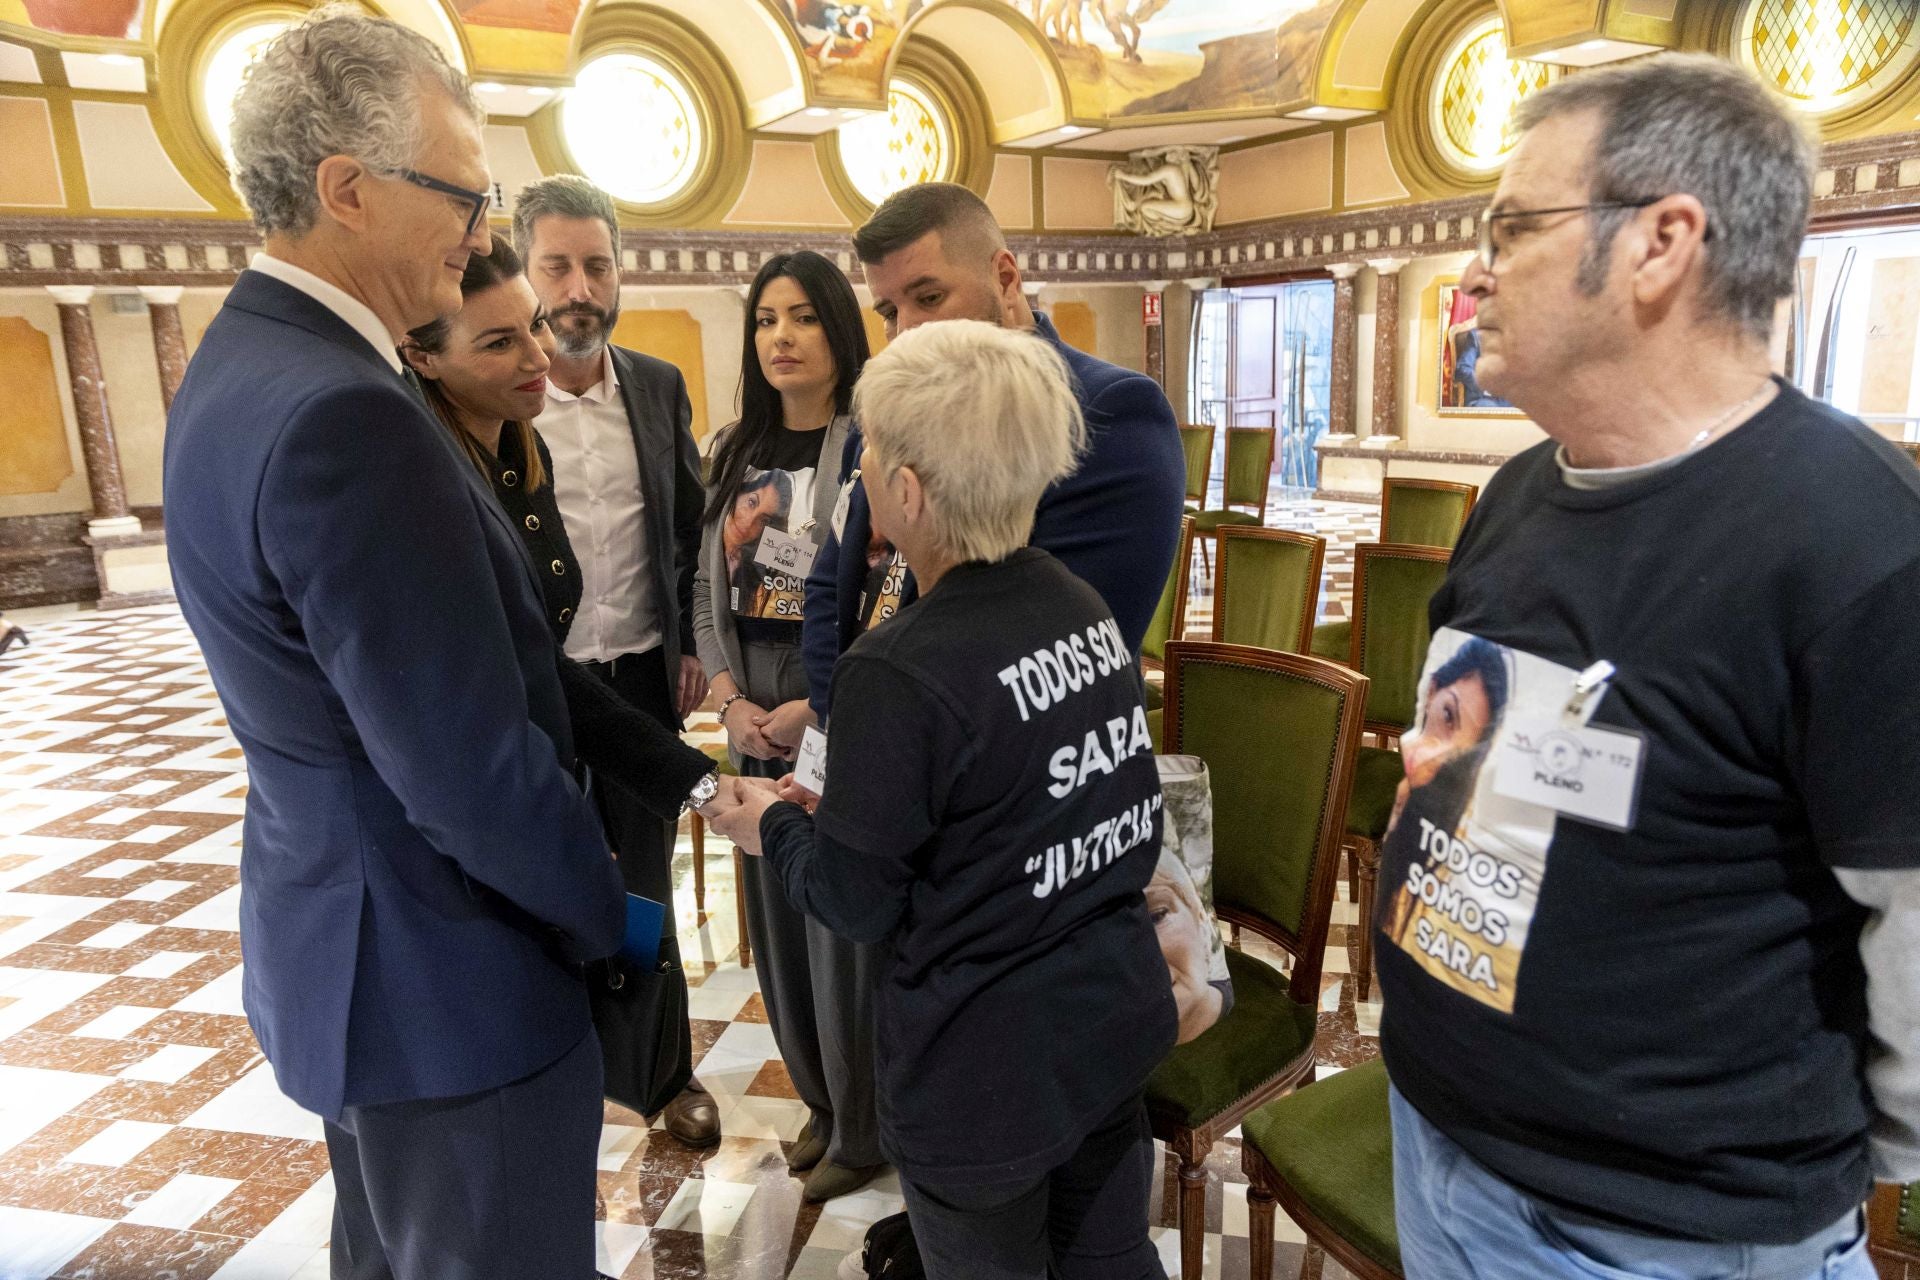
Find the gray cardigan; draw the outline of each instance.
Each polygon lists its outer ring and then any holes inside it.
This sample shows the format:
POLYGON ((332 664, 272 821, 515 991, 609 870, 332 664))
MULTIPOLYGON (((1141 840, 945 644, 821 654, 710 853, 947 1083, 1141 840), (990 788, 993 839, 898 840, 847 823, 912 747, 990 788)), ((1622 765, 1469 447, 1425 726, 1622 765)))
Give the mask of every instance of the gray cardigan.
MULTIPOLYGON (((724 546, 718 530, 723 516, 704 527, 692 594, 692 621, 697 653, 709 681, 724 671, 735 673, 736 684, 741 683, 742 659, 737 630, 725 605, 726 593, 713 591, 714 582, 727 582, 724 546)), ((838 497, 837 473, 839 460, 851 427, 851 416, 837 415, 824 430, 813 492, 811 537, 816 549, 824 544, 838 497)), ((712 453, 716 455, 726 436, 725 430, 714 438, 712 453)))

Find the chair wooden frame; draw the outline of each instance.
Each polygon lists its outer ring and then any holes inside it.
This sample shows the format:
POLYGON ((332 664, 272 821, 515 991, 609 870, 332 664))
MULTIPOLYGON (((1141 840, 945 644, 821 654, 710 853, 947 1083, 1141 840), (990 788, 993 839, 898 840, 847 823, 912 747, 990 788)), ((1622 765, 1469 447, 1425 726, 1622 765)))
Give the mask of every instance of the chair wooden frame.
POLYGON ((1902 1209, 1906 1208, 1910 1215, 1920 1210, 1913 1202, 1920 1193, 1920 1182, 1903 1185, 1882 1184, 1876 1187, 1866 1206, 1870 1255, 1884 1276, 1920 1275, 1920 1240, 1900 1232, 1899 1225, 1902 1209))
MULTIPOLYGON (((1226 487, 1234 434, 1242 432, 1264 433, 1266 440, 1266 459, 1263 473, 1266 477, 1259 500, 1257 513, 1260 525, 1264 525, 1271 489, 1271 475, 1278 430, 1274 427, 1229 426, 1225 428, 1227 449, 1223 459, 1223 490, 1221 511, 1254 505, 1248 502, 1234 502, 1227 496, 1226 487)), ((1207 541, 1217 535, 1204 531, 1196 531, 1203 559, 1203 570, 1212 573, 1207 541)))
POLYGON ((1185 442, 1184 433, 1191 431, 1204 431, 1207 437, 1206 460, 1199 477, 1198 493, 1193 492, 1193 478, 1190 473, 1186 478, 1187 488, 1184 501, 1194 503, 1196 510, 1203 509, 1210 485, 1213 450, 1217 429, 1213 424, 1180 424, 1179 429, 1182 433, 1183 455, 1185 442))
POLYGON ((1479 485, 1423 479, 1390 477, 1383 480, 1379 529, 1381 538, 1385 540, 1391 527, 1389 522, 1392 496, 1396 490, 1421 490, 1456 493, 1464 496, 1465 502, 1461 515, 1462 528, 1477 501, 1479 485))
MULTIPOLYGON (((1345 842, 1356 883, 1357 934, 1355 974, 1355 1002, 1367 1000, 1370 990, 1373 943, 1371 924, 1381 855, 1377 841, 1348 834, 1345 842)), ((1356 545, 1349 664, 1355 671, 1365 671, 1366 582, 1370 563, 1376 559, 1416 560, 1444 564, 1451 559, 1452 549, 1389 543, 1360 543, 1356 545)), ((1408 726, 1371 718, 1365 722, 1365 732, 1376 736, 1385 744, 1390 738, 1395 744, 1408 726)))
POLYGON ((1259 526, 1224 526, 1219 530, 1221 561, 1214 586, 1213 643, 1224 643, 1225 627, 1229 602, 1227 538, 1287 542, 1307 547, 1310 554, 1310 574, 1306 597, 1303 602, 1301 626, 1289 652, 1308 654, 1321 590, 1326 540, 1315 535, 1297 531, 1259 526))
MULTIPOLYGON (((1342 695, 1344 702, 1323 797, 1314 861, 1298 933, 1262 915, 1215 901, 1216 916, 1237 928, 1246 928, 1294 957, 1288 996, 1298 1003, 1317 1007, 1348 798, 1362 734, 1368 678, 1325 659, 1246 646, 1178 641, 1168 645, 1164 713, 1165 753, 1178 754, 1184 742, 1180 675, 1187 664, 1213 664, 1284 673, 1342 695)), ((1214 1145, 1251 1112, 1313 1076, 1316 1043, 1310 1043, 1300 1054, 1199 1128, 1155 1124, 1154 1135, 1166 1142, 1170 1156, 1178 1158, 1182 1280, 1198 1280, 1203 1275, 1207 1171, 1206 1160, 1214 1145)))
MULTIPOLYGON (((753 962, 744 903, 744 879, 743 852, 736 847, 733 852, 735 880, 736 914, 740 961, 742 968, 751 967, 753 962)), ((705 822, 698 811, 689 811, 690 831, 693 853, 696 905, 699 910, 704 910, 705 885, 705 822)))
POLYGON ((1350 1243, 1304 1202, 1251 1142, 1242 1142, 1242 1167, 1248 1178, 1249 1244, 1250 1277, 1271 1277, 1274 1263, 1274 1230, 1276 1201, 1309 1238, 1300 1273, 1302 1280, 1318 1280, 1321 1271, 1314 1253, 1318 1248, 1360 1280, 1404 1280, 1403 1273, 1383 1266, 1350 1243))
MULTIPOLYGON (((1175 583, 1175 596, 1167 643, 1172 643, 1183 639, 1190 594, 1191 559, 1195 537, 1194 518, 1190 515, 1183 515, 1177 545, 1174 569, 1178 574, 1175 583)), ((1163 669, 1162 661, 1142 653, 1140 660, 1143 670, 1154 671, 1163 669)))

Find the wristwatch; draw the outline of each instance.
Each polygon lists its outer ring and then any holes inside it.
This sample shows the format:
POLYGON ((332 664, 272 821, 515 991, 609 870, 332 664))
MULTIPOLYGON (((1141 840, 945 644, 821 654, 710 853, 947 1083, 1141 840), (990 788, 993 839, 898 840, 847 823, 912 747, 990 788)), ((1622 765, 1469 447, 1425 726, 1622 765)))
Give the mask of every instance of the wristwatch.
POLYGON ((709 772, 696 782, 681 808, 681 815, 704 806, 714 799, 719 788, 719 775, 717 769, 709 772))

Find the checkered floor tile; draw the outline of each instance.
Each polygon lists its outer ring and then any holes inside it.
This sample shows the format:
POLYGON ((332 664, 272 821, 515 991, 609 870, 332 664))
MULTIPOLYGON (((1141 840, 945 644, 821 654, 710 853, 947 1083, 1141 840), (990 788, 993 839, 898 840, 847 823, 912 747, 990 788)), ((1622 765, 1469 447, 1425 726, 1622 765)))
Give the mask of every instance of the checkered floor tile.
MULTIPOLYGON (((177 610, 152 608, 109 614, 64 610, 17 613, 34 643, 0 658, 0 1278, 7 1280, 322 1280, 327 1274, 332 1187, 319 1122, 279 1094, 241 1011, 238 865, 246 773, 197 649, 177 610)), ((704 903, 695 901, 692 843, 684 830, 676 853, 676 910, 690 981, 697 1073, 718 1100, 724 1139, 715 1150, 693 1151, 627 1110, 608 1105, 600 1153, 599 1270, 625 1279, 798 1277, 825 1280, 872 1221, 902 1207, 894 1177, 823 1207, 804 1205, 782 1157, 805 1121, 767 1025, 754 968, 741 966, 731 852, 717 839, 706 844, 704 903)), ((1353 909, 1342 886, 1323 977, 1321 1073, 1371 1058, 1378 1005, 1355 1005, 1347 980, 1353 909)), ((1247 1275, 1247 1210, 1236 1133, 1209 1160, 1206 1276, 1247 1275)), ((1269 522, 1318 530, 1330 538, 1325 616, 1344 616, 1353 542, 1372 536, 1372 508, 1298 502, 1275 506, 1269 522)), ((1173 1198, 1161 1177, 1153 1210, 1157 1245, 1177 1275, 1173 1198)), ((1304 1237, 1281 1214, 1276 1277, 1296 1274, 1304 1237)), ((1212 606, 1205 582, 1196 582, 1189 634, 1204 634, 1212 606)), ((708 711, 689 730, 697 742, 717 741, 719 726, 708 711)))

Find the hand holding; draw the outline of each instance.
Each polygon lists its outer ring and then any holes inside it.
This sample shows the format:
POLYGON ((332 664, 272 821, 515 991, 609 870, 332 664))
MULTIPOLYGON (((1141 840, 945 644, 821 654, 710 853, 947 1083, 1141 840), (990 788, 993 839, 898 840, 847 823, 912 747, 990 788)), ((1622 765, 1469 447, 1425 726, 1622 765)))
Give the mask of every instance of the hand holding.
POLYGON ((741 783, 754 784, 736 786, 737 804, 720 815, 712 824, 714 830, 747 853, 756 856, 763 854, 760 833, 761 819, 765 812, 778 798, 771 786, 757 785, 766 780, 739 779, 741 783))
POLYGON ((676 701, 677 714, 683 719, 692 713, 707 696, 708 686, 699 658, 684 654, 681 659, 676 701))
POLYGON ((795 774, 789 773, 777 781, 777 792, 781 800, 798 804, 810 814, 817 812, 821 797, 800 785, 795 774))
POLYGON ((765 722, 768 712, 744 698, 734 702, 729 708, 723 725, 735 750, 748 757, 765 760, 778 758, 780 749, 766 739, 760 726, 765 722))
POLYGON ((803 699, 796 699, 782 704, 769 713, 763 732, 769 741, 783 749, 785 759, 792 760, 797 752, 806 728, 815 726, 816 721, 810 705, 803 699))

